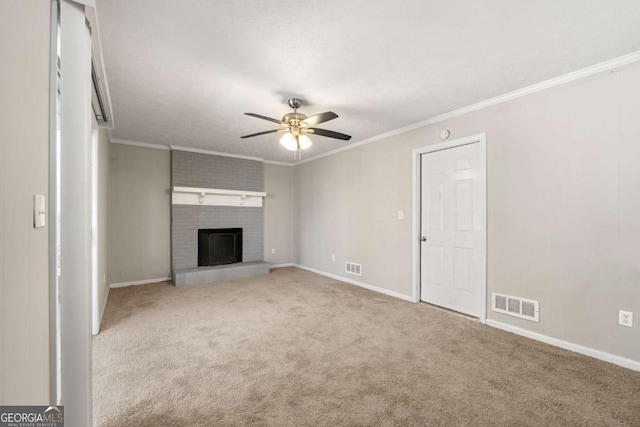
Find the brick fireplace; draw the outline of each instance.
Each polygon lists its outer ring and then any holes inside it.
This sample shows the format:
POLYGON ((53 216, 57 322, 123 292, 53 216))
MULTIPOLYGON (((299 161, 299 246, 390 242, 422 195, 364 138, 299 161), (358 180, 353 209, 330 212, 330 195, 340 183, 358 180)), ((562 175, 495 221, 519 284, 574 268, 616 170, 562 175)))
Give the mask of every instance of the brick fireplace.
POLYGON ((262 262, 263 252, 263 209, 261 203, 259 207, 244 205, 242 197, 227 196, 229 202, 224 205, 210 205, 204 198, 204 193, 195 204, 183 204, 177 201, 175 189, 179 188, 236 190, 240 192, 263 192, 263 163, 259 161, 174 150, 171 157, 172 187, 174 191, 171 213, 171 247, 173 278, 176 286, 210 282, 217 280, 250 275, 268 273, 268 264, 262 262), (242 230, 240 246, 241 250, 240 263, 221 263, 217 265, 200 266, 198 250, 200 230, 221 229, 225 230, 238 229, 242 230))

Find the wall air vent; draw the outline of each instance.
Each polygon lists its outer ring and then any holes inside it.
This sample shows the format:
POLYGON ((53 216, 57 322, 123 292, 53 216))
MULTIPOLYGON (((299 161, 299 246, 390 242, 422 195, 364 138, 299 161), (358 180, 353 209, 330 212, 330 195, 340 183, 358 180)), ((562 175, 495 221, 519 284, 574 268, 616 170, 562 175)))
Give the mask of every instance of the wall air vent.
POLYGON ((492 309, 493 311, 525 319, 532 321, 539 322, 539 301, 531 300, 497 293, 493 292, 492 295, 492 309))
POLYGON ((354 263, 350 262, 346 262, 345 265, 345 269, 346 273, 355 275, 360 276, 362 275, 362 266, 359 264, 354 263))

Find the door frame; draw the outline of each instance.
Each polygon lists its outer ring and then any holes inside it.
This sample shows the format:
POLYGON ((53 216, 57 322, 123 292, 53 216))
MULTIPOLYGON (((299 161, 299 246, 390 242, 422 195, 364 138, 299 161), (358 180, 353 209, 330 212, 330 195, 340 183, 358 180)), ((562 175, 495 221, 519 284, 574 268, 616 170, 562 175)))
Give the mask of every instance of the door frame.
POLYGON ((99 187, 99 173, 98 169, 99 157, 99 144, 98 135, 99 129, 97 120, 92 109, 89 113, 91 117, 91 131, 90 135, 91 155, 91 169, 90 173, 91 179, 91 291, 92 331, 92 335, 98 335, 100 328, 100 311, 99 296, 100 292, 99 285, 99 266, 98 255, 99 235, 98 231, 99 227, 98 199, 99 187))
POLYGON ((420 301, 420 277, 421 259, 420 238, 421 202, 420 197, 422 192, 421 183, 421 155, 471 144, 478 143, 480 148, 480 158, 481 210, 484 214, 481 230, 482 249, 481 260, 482 277, 481 292, 483 299, 480 309, 479 321, 484 324, 486 320, 487 306, 487 176, 486 153, 486 133, 478 134, 449 141, 445 141, 414 149, 412 153, 412 299, 415 303, 420 301))

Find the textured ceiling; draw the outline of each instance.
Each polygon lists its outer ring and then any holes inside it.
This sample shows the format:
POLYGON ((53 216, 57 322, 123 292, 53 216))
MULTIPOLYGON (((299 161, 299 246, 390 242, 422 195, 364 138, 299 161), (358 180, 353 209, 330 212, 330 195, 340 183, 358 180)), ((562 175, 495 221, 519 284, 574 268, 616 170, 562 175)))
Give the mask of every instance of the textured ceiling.
MULTIPOLYGON (((242 115, 246 111, 277 118, 290 111, 285 102, 293 94, 308 102, 300 111, 309 115, 331 110, 341 116, 319 127, 353 135, 352 143, 625 54, 640 50, 640 0, 551 0, 529 1, 499 0, 415 0, 407 1, 365 0, 302 2, 267 0, 212 1, 208 0, 97 0, 103 53, 115 120, 114 138, 157 144, 181 146, 260 157, 276 161, 292 162, 293 154, 280 146, 276 134, 240 140, 241 135, 279 127, 275 124, 242 115)), ((350 143, 316 136, 312 148, 303 153, 307 158, 350 143)))

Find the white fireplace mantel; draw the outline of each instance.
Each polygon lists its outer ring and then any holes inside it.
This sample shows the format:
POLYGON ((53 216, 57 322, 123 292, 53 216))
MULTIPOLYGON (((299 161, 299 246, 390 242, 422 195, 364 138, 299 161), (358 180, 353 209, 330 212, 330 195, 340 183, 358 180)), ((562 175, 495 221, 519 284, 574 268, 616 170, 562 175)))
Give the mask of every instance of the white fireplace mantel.
POLYGON ((217 189, 173 186, 172 205, 193 205, 216 206, 232 206, 259 207, 263 207, 263 198, 266 197, 266 192, 260 192, 235 190, 217 189))

